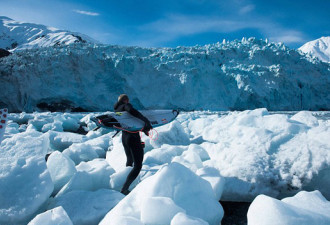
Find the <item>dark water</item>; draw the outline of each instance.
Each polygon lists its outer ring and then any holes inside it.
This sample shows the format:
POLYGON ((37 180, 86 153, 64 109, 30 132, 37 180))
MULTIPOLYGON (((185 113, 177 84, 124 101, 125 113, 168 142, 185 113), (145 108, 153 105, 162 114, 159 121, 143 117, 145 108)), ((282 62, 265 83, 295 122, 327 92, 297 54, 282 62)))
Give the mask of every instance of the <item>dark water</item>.
POLYGON ((221 222, 221 225, 246 225, 247 223, 247 214, 249 207, 251 203, 247 202, 236 202, 220 201, 221 204, 224 210, 224 216, 221 222))

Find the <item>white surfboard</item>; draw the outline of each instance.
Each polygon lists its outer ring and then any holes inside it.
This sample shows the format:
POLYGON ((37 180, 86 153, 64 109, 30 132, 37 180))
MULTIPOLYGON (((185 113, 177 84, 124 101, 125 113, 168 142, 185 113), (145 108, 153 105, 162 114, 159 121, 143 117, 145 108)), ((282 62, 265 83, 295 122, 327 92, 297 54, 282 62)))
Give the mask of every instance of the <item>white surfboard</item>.
POLYGON ((1 143, 3 136, 4 135, 7 122, 8 118, 8 109, 4 108, 6 109, 0 109, 0 143, 1 143))
MULTIPOLYGON (((91 120, 97 124, 97 126, 107 128, 119 130, 136 131, 142 130, 144 126, 144 122, 141 120, 133 116, 127 112, 111 113, 91 118, 91 120)), ((153 127, 158 127, 167 124, 171 122, 178 116, 179 112, 176 110, 140 110, 141 114, 147 118, 150 122, 153 127)))

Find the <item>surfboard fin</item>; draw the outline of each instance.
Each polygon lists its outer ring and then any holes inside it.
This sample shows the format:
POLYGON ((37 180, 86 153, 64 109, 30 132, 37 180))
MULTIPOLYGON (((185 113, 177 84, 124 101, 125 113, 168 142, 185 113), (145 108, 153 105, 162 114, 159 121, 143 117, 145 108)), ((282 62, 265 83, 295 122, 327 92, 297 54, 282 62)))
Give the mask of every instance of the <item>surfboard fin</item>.
POLYGON ((101 128, 102 127, 97 127, 92 130, 95 131, 101 128))
POLYGON ((112 137, 113 138, 122 130, 118 130, 112 137))

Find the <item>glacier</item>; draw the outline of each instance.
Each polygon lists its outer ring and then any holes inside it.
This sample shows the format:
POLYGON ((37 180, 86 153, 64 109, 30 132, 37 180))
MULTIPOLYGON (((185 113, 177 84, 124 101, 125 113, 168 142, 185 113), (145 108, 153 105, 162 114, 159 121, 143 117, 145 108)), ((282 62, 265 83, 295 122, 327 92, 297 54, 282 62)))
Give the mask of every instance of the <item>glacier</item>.
POLYGON ((264 107, 270 110, 326 110, 330 108, 330 65, 316 59, 312 59, 280 43, 271 43, 253 38, 244 39, 240 41, 225 42, 201 46, 169 48, 152 48, 130 47, 95 44, 73 44, 66 46, 56 46, 15 51, 9 56, 0 59, 0 89, 5 91, 0 92, 0 107, 6 107, 12 112, 31 112, 36 110, 65 111, 104 111, 111 110, 119 94, 124 93, 129 95, 134 105, 139 109, 177 108, 183 110, 240 110, 264 107))

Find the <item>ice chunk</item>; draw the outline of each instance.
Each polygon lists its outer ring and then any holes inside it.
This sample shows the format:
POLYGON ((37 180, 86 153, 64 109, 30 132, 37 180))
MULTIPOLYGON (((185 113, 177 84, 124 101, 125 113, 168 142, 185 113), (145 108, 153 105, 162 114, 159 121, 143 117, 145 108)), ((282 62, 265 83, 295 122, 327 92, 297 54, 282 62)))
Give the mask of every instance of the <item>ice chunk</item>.
POLYGON ((188 150, 189 151, 191 151, 199 155, 200 159, 203 161, 209 160, 210 158, 207 152, 202 146, 195 144, 190 144, 188 150))
POLYGON ((172 199, 167 197, 149 197, 151 198, 147 198, 142 202, 141 211, 141 221, 145 224, 170 224, 170 223, 172 219, 176 214, 181 212, 185 214, 185 210, 180 207, 176 205, 172 199))
POLYGON ((310 192, 305 191, 301 191, 294 196, 292 197, 288 197, 281 200, 283 202, 295 207, 306 210, 316 212, 319 214, 324 215, 329 220, 326 220, 330 222, 330 213, 329 215, 330 209, 330 202, 325 199, 323 195, 318 191, 314 191, 310 192))
MULTIPOLYGON (((205 220, 211 225, 219 224, 223 216, 223 210, 220 204, 216 199, 210 183, 201 178, 185 167, 177 163, 172 163, 162 168, 154 175, 145 179, 137 185, 135 189, 127 196, 113 209, 104 217, 100 224, 112 224, 112 221, 119 217, 134 217, 139 220, 141 216, 141 206, 144 200, 153 197, 164 197, 171 198, 175 204, 185 210, 190 215, 205 220)), ((170 210, 166 208, 165 210, 170 210)))
POLYGON ((263 224, 286 225, 308 225, 312 224, 325 225, 330 224, 330 202, 323 197, 320 192, 316 191, 312 192, 306 192, 304 191, 299 193, 293 197, 283 199, 282 201, 263 195, 257 196, 250 206, 247 214, 248 220, 248 224, 255 225, 263 224))
POLYGON ((16 134, 11 137, 4 140, 1 144, 1 150, 0 154, 6 155, 9 158, 6 160, 6 164, 13 161, 17 160, 21 158, 28 158, 33 156, 44 157, 46 154, 49 147, 49 134, 43 134, 39 132, 31 130, 33 131, 16 134))
POLYGON ((35 114, 33 119, 31 119, 28 121, 28 125, 30 125, 34 127, 37 131, 41 131, 44 125, 52 123, 54 121, 50 113, 42 113, 38 114, 35 114))
MULTIPOLYGON (((0 167, 0 220, 0 224, 25 224, 33 218, 38 210, 47 200, 51 194, 54 187, 50 176, 47 170, 46 163, 43 158, 33 157, 27 158, 20 158, 9 164, 5 163, 1 160, 0 167)), ((1 159, 6 159, 1 155, 1 159)))
POLYGON ((73 160, 76 165, 77 165, 81 162, 86 161, 90 161, 99 157, 99 156, 97 153, 97 151, 103 150, 99 147, 97 146, 92 146, 88 144, 82 143, 78 143, 71 145, 71 146, 63 151, 63 154, 73 160))
POLYGON ((177 156, 172 159, 172 162, 177 162, 185 166, 190 169, 194 172, 196 172, 198 169, 203 167, 203 164, 198 154, 192 151, 185 151, 181 156, 177 156))
MULTIPOLYGON (((316 127, 313 127, 307 131, 295 136, 287 142, 283 144, 278 148, 276 160, 274 160, 274 165, 278 170, 282 179, 285 181, 286 187, 293 187, 296 189, 313 190, 317 189, 321 191, 324 196, 328 199, 330 199, 330 189, 328 188, 330 183, 330 144, 329 140, 330 134, 330 127, 321 125, 316 127)), ((284 197, 289 195, 287 190, 283 189, 281 193, 285 194, 284 197)))
POLYGON ((309 111, 300 111, 289 119, 300 122, 307 125, 311 127, 318 126, 319 124, 317 118, 313 116, 311 112, 309 111))
POLYGON ((121 201, 124 196, 120 193, 116 191, 105 189, 100 189, 94 192, 90 191, 82 191, 80 190, 67 193, 59 197, 54 198, 50 204, 48 208, 50 209, 55 207, 62 206, 65 210, 70 218, 72 220, 73 224, 86 225, 98 224, 105 214, 121 201))
POLYGON ((209 223, 199 218, 194 217, 186 215, 186 214, 181 212, 177 214, 176 214, 173 218, 170 224, 171 225, 208 225, 209 223))
POLYGON ((15 114, 14 113, 9 115, 9 120, 11 120, 16 123, 21 124, 28 124, 28 121, 33 119, 35 116, 35 114, 28 113, 22 112, 23 113, 15 114))
POLYGON ((47 211, 36 216, 33 220, 28 223, 28 225, 55 225, 53 224, 60 225, 73 225, 72 221, 71 221, 63 207, 60 206, 53 209, 51 209, 47 211))
POLYGON ((54 184, 54 193, 56 194, 71 178, 76 172, 76 170, 74 162, 69 158, 60 152, 56 151, 52 153, 51 154, 48 158, 47 164, 48 170, 50 174, 54 184))
POLYGON ((133 217, 127 216, 123 217, 119 216, 117 218, 116 216, 113 220, 112 219, 108 225, 120 225, 118 224, 123 225, 145 225, 138 219, 133 217))
POLYGON ((144 157, 144 164, 155 164, 160 165, 171 162, 175 156, 180 156, 183 152, 187 150, 187 147, 185 146, 174 146, 165 144, 160 147, 161 148, 154 149, 146 153, 144 157))
POLYGON ((126 157, 123 145, 122 146, 121 135, 117 135, 114 139, 113 137, 113 147, 110 152, 109 150, 106 154, 106 159, 111 166, 118 172, 118 171, 122 171, 126 166, 126 157))
MULTIPOLYGON (((18 134, 20 132, 19 129, 19 125, 17 123, 10 121, 6 124, 8 125, 2 124, 0 122, 0 127, 3 127, 1 128, 0 129, 0 141, 1 139, 1 132, 3 132, 4 136, 4 138, 11 137, 15 134, 18 134)), ((1 116, 0 119, 1 121, 1 116)), ((0 143, 1 145, 1 140, 0 143)))
POLYGON ((36 158, 30 158, 26 160, 22 159, 18 160, 16 164, 12 164, 11 170, 7 170, 8 174, 1 174, 0 183, 1 181, 0 193, 1 199, 0 220, 0 224, 16 224, 28 222, 36 212, 46 201, 52 192, 53 190, 53 184, 44 162, 36 158))
POLYGON ((188 127, 191 131, 191 134, 194 136, 198 136, 203 134, 204 128, 208 126, 214 122, 214 120, 218 119, 218 116, 216 115, 212 115, 207 117, 202 118, 198 118, 194 120, 189 121, 189 123, 188 127))
POLYGON ((187 133, 185 133, 184 129, 181 124, 177 121, 173 121, 173 122, 167 125, 157 128, 156 129, 158 133, 158 137, 156 140, 150 141, 150 139, 147 139, 146 142, 149 142, 152 147, 154 148, 158 148, 162 146, 163 144, 178 145, 188 145, 190 142, 187 133))
POLYGON ((71 146, 63 151, 63 155, 64 154, 71 158, 76 164, 76 165, 83 161, 88 161, 92 160, 96 158, 105 158, 106 154, 106 152, 111 145, 112 145, 111 136, 108 134, 89 140, 88 140, 82 143, 75 143, 71 145, 71 146))
POLYGON ((89 162, 83 162, 76 166, 77 172, 72 176, 70 180, 59 192, 56 196, 59 196, 74 190, 79 190, 94 191, 103 188, 109 188, 110 175, 115 172, 111 166, 103 159, 95 159, 89 162))
POLYGON ((26 223, 34 217, 36 212, 46 201, 52 193, 54 187, 49 173, 48 172, 44 158, 49 147, 49 140, 48 135, 35 131, 16 134, 11 137, 6 139, 1 143, 0 160, 0 224, 15 224, 26 223))
POLYGON ((75 132, 80 126, 80 119, 84 116, 81 114, 74 114, 64 113, 60 120, 61 120, 63 128, 66 131, 70 131, 75 132))
POLYGON ((49 133, 51 147, 52 149, 62 151, 70 146, 75 143, 81 143, 87 140, 88 139, 86 136, 78 134, 67 132, 48 131, 47 133, 49 133))
MULTIPOLYGON (((132 167, 127 167, 122 170, 115 173, 110 176, 110 187, 115 190, 120 191, 124 184, 128 175, 132 169, 132 167)), ((134 184, 132 184, 131 187, 132 188, 134 184)), ((136 184, 136 179, 133 183, 135 182, 136 184)))
MULTIPOLYGON (((313 167, 320 163, 313 159, 318 155, 322 155, 326 154, 325 148, 329 144, 322 138, 318 137, 319 142, 310 142, 308 136, 313 136, 309 134, 311 128, 304 124, 291 120, 288 115, 272 114, 268 114, 267 110, 263 109, 256 110, 230 113, 226 116, 223 116, 204 129, 203 136, 205 142, 200 145, 207 151, 211 160, 204 162, 204 166, 208 165, 217 168, 226 179, 226 188, 223 193, 223 200, 240 201, 250 201, 256 196, 261 193, 271 196, 278 196, 285 193, 302 188, 303 184, 298 182, 304 181, 306 185, 310 180, 313 172, 308 168, 313 167), (314 155, 314 148, 308 145, 321 147, 319 153, 314 155), (314 161, 309 165, 307 161, 314 161), (307 155, 313 155, 310 159, 307 155), (292 165, 296 165, 295 169, 292 165)), ((321 157, 320 159, 323 165, 330 165, 330 157, 321 157)), ((322 131, 321 133, 326 134, 327 132, 322 131)), ((318 171, 321 167, 313 171, 318 171)))
POLYGON ((225 186, 225 178, 221 176, 219 171, 215 168, 206 166, 206 167, 201 168, 195 172, 198 175, 209 182, 211 185, 217 200, 221 201, 220 200, 225 186))
POLYGON ((63 127, 61 122, 57 121, 52 122, 54 123, 48 123, 44 125, 43 126, 41 129, 42 132, 46 132, 51 130, 54 131, 62 132, 63 131, 63 127))

